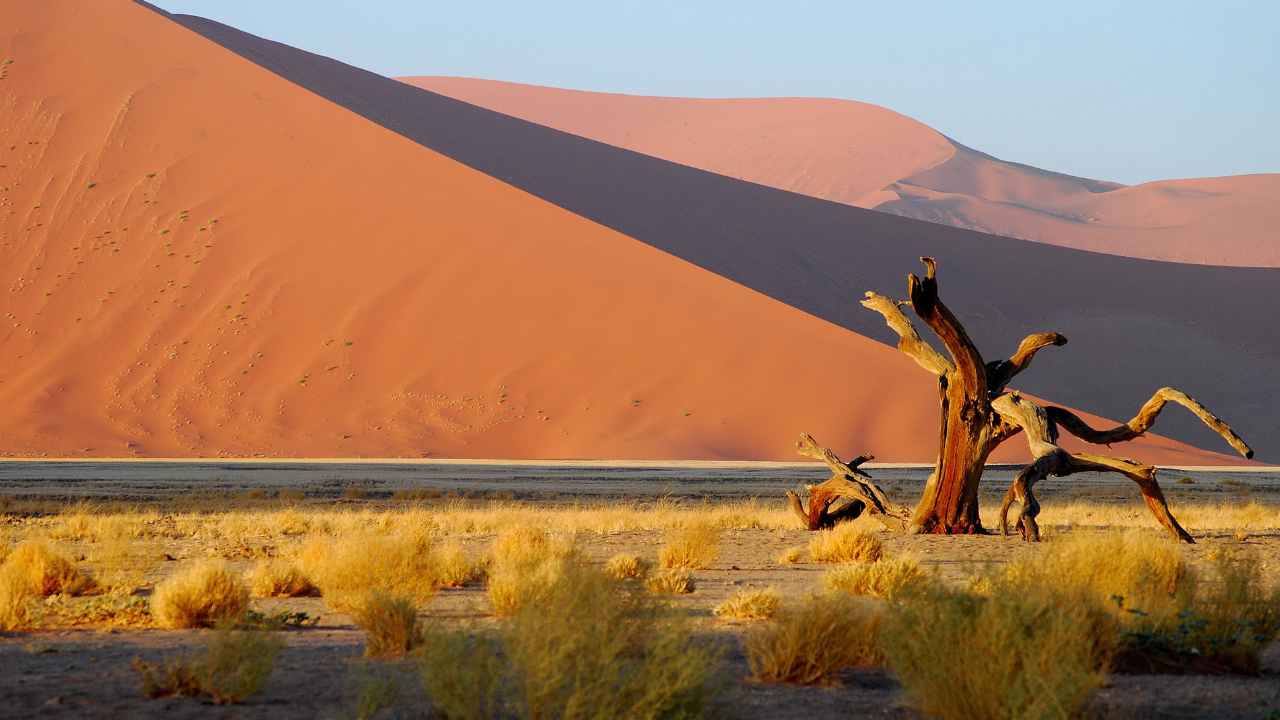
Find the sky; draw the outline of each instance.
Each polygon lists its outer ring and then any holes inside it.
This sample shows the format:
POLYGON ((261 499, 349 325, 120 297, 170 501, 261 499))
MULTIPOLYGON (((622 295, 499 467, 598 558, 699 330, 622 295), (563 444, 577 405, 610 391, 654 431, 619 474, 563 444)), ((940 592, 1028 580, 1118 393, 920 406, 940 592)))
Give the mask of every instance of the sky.
POLYGON ((1280 3, 1267 1, 985 2, 725 1, 614 0, 521 2, 514 0, 152 0, 166 10, 199 15, 386 75, 458 75, 608 92, 693 97, 815 96, 853 99, 882 105, 920 120, 961 143, 1004 159, 1073 174, 1128 183, 1174 178, 1280 171, 1280 3))

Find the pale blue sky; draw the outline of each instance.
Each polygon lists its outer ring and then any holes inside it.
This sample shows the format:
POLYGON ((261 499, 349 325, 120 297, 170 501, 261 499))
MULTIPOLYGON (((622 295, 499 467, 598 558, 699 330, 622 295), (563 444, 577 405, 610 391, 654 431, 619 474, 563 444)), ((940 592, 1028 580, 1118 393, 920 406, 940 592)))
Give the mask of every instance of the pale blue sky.
POLYGON ((197 14, 387 75, 461 75, 603 91, 702 97, 817 96, 855 99, 881 104, 918 119, 961 142, 1003 158, 1070 173, 1124 182, 1169 178, 1280 171, 1280 2, 1159 2, 896 2, 673 0, 516 1, 470 0, 153 0, 169 11, 197 14))

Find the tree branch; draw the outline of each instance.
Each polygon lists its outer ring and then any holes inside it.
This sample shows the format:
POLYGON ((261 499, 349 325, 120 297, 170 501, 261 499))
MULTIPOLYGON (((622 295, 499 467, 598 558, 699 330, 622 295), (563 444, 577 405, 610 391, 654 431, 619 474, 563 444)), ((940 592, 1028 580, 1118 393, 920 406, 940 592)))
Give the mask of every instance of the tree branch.
POLYGON ((978 397, 986 397, 987 385, 985 364, 980 353, 961 323, 939 298, 936 277, 936 261, 930 257, 921 257, 926 269, 926 277, 922 280, 912 273, 908 277, 909 295, 914 311, 934 332, 943 342, 953 360, 954 366, 964 387, 978 397))
POLYGON ((1038 351, 1049 346, 1061 346, 1067 344, 1067 337, 1053 332, 1031 334, 1023 339, 1014 354, 1008 359, 987 363, 986 370, 988 381, 988 391, 992 396, 1000 394, 1010 381, 1029 366, 1038 351))
POLYGON ((882 315, 888 325, 900 338, 897 348, 926 370, 940 376, 953 369, 953 365, 920 337, 913 324, 900 310, 900 303, 868 290, 860 304, 882 315))
POLYGON ((1255 452, 1228 424, 1212 413, 1199 402, 1177 389, 1166 387, 1158 390, 1141 408, 1135 417, 1126 423, 1107 430, 1099 430, 1091 427, 1082 419, 1070 411, 1059 407, 1046 407, 1049 419, 1074 435, 1090 443, 1108 445, 1132 440, 1144 434, 1153 425, 1159 414, 1168 402, 1180 404, 1196 415, 1199 419, 1225 439, 1239 454, 1250 460, 1255 452))
POLYGON ((1148 508, 1160 523, 1177 539, 1190 543, 1195 542, 1172 514, 1156 478, 1156 468, 1130 460, 1087 454, 1072 454, 1057 445, 1057 430, 1047 410, 1015 393, 1004 394, 992 401, 992 407, 1006 422, 1020 426, 1025 432, 1034 461, 1020 472, 1005 495, 1000 512, 1000 527, 1003 534, 1008 532, 1007 515, 1012 503, 1017 501, 1022 508, 1016 525, 1026 540, 1039 540, 1039 530, 1035 519, 1041 509, 1033 493, 1034 484, 1050 475, 1062 477, 1081 472, 1115 472, 1126 476, 1138 484, 1148 508))

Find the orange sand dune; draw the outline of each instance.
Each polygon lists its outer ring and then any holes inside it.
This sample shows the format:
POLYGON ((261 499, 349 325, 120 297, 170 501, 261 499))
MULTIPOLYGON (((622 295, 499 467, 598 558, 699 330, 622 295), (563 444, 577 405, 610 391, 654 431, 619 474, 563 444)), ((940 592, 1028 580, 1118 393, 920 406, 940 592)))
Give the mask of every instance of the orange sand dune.
MULTIPOLYGON (((411 456, 537 458, 793 458, 791 440, 804 429, 846 451, 873 449, 882 460, 922 460, 933 456, 937 417, 935 384, 896 352, 555 207, 406 140, 245 61, 130 0, 45 0, 0 7, 0 58, 10 58, 0 85, 0 402, 0 451, 8 455, 107 456, 411 456)), ((1231 459, 1151 436, 1127 451, 1166 464, 1221 464, 1231 459)), ((1022 457, 1023 446, 1011 442, 1001 459, 1022 457)))
POLYGON ((415 77, 403 81, 457 99, 599 141, 763 185, 929 221, 1062 246, 1135 257, 1203 264, 1280 267, 1280 243, 1274 230, 1280 223, 1280 174, 1149 183, 1133 187, 1055 173, 996 159, 958 144, 926 126, 884 108, 850 101, 796 98, 712 100, 633 96, 586 92, 465 78, 415 77))

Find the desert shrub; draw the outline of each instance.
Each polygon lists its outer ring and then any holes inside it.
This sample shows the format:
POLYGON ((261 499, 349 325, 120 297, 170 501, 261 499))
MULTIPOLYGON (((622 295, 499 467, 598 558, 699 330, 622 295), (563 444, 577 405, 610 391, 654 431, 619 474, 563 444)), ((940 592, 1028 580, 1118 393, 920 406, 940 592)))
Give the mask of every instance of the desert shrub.
POLYGON ((497 535, 492 550, 492 562, 488 573, 487 592, 494 614, 501 616, 512 616, 527 604, 536 602, 545 596, 560 577, 565 566, 575 558, 576 552, 572 544, 555 540, 542 531, 523 526, 517 526, 497 535))
POLYGON ((30 585, 26 578, 15 567, 5 564, 0 566, 0 631, 11 631, 26 627, 32 623, 31 600, 34 597, 30 590, 30 585))
POLYGON ((348 679, 348 687, 355 697, 354 706, 354 715, 357 720, 370 720, 378 715, 381 711, 393 708, 399 700, 401 692, 400 684, 395 676, 381 672, 375 672, 368 662, 353 664, 348 679))
POLYGON ((377 590, 370 592, 358 605, 353 614, 354 623, 366 633, 365 656, 370 657, 392 657, 401 656, 413 649, 417 638, 417 613, 414 604, 407 599, 394 597, 377 590))
POLYGON ((737 619, 767 619, 773 617, 779 610, 781 603, 781 597, 775 588, 769 588, 739 591, 722 603, 715 607, 713 612, 716 616, 737 619))
POLYGON ((143 694, 149 698, 180 696, 207 696, 219 704, 238 703, 260 691, 271 674, 277 656, 284 645, 283 641, 266 632, 254 630, 238 630, 224 626, 213 633, 204 652, 196 656, 174 659, 156 665, 135 658, 133 666, 140 676, 143 694))
POLYGON ((545 595, 525 605, 501 626, 495 642, 454 633, 429 633, 424 645, 424 681, 438 711, 450 718, 494 717, 503 707, 515 716, 532 718, 695 717, 705 713, 718 687, 714 684, 718 652, 692 638, 686 620, 653 599, 595 569, 568 560, 545 595))
POLYGON ((424 628, 420 638, 421 645, 418 650, 423 684, 436 714, 450 720, 488 720, 503 716, 504 705, 509 702, 507 685, 513 681, 507 677, 507 667, 501 655, 501 638, 448 629, 432 624, 424 628))
POLYGON ((431 536, 422 532, 402 531, 392 534, 354 533, 335 538, 319 538, 304 545, 297 559, 298 566, 320 590, 328 606, 340 612, 352 612, 369 591, 377 590, 421 603, 433 597, 439 586, 438 569, 431 536))
POLYGON ((839 672, 845 668, 880 664, 882 659, 878 644, 883 609, 870 601, 841 594, 815 595, 796 607, 784 607, 772 622, 754 628, 746 634, 745 643, 749 664, 754 678, 764 682, 781 682, 805 685, 826 685, 835 683, 839 672))
POLYGON ((1174 618, 1152 624, 1139 609, 1133 609, 1124 620, 1117 665, 1122 670, 1141 672, 1229 672, 1255 674, 1259 672, 1261 651, 1280 633, 1280 587, 1267 588, 1259 558, 1254 555, 1219 552, 1214 558, 1213 581, 1198 581, 1192 599, 1174 618))
POLYGON ((1177 616, 1193 599, 1198 578, 1178 547, 1153 534, 1131 532, 1100 535, 1073 534, 1047 542, 1042 553, 1010 563, 1005 575, 1010 582, 1033 586, 1072 588, 1091 596, 1100 604, 1111 607, 1124 622, 1154 627, 1176 621, 1177 616), (1129 612, 1126 608, 1139 610, 1141 614, 1129 612))
POLYGON ((883 546, 876 536, 868 532, 859 530, 853 524, 839 524, 833 529, 818 531, 811 540, 809 546, 809 554, 811 559, 816 562, 832 563, 855 562, 875 562, 883 556, 883 546))
POLYGON ((1104 671, 1114 635, 1104 630, 1113 622, 1106 611, 1082 596, 1012 585, 997 579, 989 596, 934 587, 926 591, 905 594, 892 603, 880 636, 880 644, 912 703, 928 715, 946 719, 988 718, 993 719, 1077 717, 1092 693, 1105 680, 1104 671))
POLYGON ((709 567, 718 557, 719 553, 720 531, 708 523, 696 523, 669 532, 664 546, 659 553, 659 563, 663 568, 703 569, 709 567))
POLYGON ((438 582, 441 586, 453 588, 461 587, 480 578, 483 574, 483 567, 470 559, 461 546, 456 543, 448 543, 438 547, 433 551, 438 582))
POLYGON ((791 547, 784 550, 778 555, 778 564, 795 564, 801 562, 804 556, 804 548, 800 547, 791 547))
POLYGON ((278 559, 260 561, 245 577, 252 594, 257 597, 302 597, 317 594, 318 590, 310 580, 294 564, 278 559))
POLYGON ((650 568, 649 562, 633 554, 627 553, 620 553, 611 557, 605 564, 605 572, 612 577, 619 580, 630 579, 642 579, 648 575, 650 568))
POLYGON ((38 596, 47 596, 60 593, 71 595, 80 595, 94 586, 93 580, 79 571, 70 559, 54 550, 45 541, 29 540, 18 545, 6 558, 3 566, 10 575, 9 582, 25 584, 27 594, 38 596))
POLYGON ((248 609, 249 593, 241 578, 222 561, 208 561, 194 566, 162 582, 156 589, 151 599, 152 615, 160 626, 170 628, 184 628, 205 627, 238 618, 248 609))
POLYGON ((857 595, 871 596, 889 599, 918 587, 928 582, 929 577, 916 561, 908 558, 886 559, 870 564, 847 564, 832 569, 824 577, 824 584, 827 589, 857 595))
POLYGON ((647 576, 644 582, 645 589, 652 594, 661 595, 688 594, 694 592, 696 586, 692 575, 688 570, 679 568, 670 568, 653 573, 647 576))

